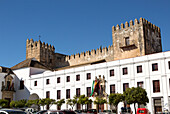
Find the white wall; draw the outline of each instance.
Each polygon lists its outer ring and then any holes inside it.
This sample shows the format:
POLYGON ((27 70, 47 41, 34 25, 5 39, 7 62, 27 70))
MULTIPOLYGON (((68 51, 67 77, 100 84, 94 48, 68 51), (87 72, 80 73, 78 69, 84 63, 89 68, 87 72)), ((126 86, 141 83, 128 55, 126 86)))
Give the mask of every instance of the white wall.
MULTIPOLYGON (((95 78, 95 76, 101 75, 102 77, 104 74, 106 81, 106 93, 110 94, 110 86, 111 84, 115 84, 115 88, 117 93, 123 93, 123 83, 129 83, 130 88, 131 87, 137 87, 137 82, 142 81, 147 92, 149 100, 149 102, 147 105, 152 114, 154 112, 153 103, 153 98, 158 97, 163 97, 164 101, 162 105, 164 109, 165 108, 166 108, 170 109, 169 106, 165 107, 166 104, 170 104, 169 99, 168 101, 170 94, 169 84, 170 74, 170 70, 168 66, 168 61, 170 61, 170 52, 162 52, 164 53, 159 53, 150 55, 127 59, 120 60, 98 64, 72 68, 53 72, 46 72, 39 74, 35 75, 31 75, 31 77, 27 78, 23 78, 26 76, 27 77, 29 73, 25 73, 25 72, 29 72, 29 69, 23 69, 16 73, 20 75, 19 76, 19 77, 25 79, 27 84, 26 83, 27 88, 31 88, 29 93, 37 93, 40 97, 41 98, 45 98, 46 92, 46 91, 50 91, 50 98, 57 99, 57 90, 61 90, 61 98, 66 98, 66 89, 70 89, 71 91, 70 96, 71 94, 71 99, 76 93, 76 88, 81 88, 81 94, 85 94, 86 96, 86 87, 91 87, 92 83, 95 78), (158 93, 153 93, 153 80, 159 80, 160 82, 160 92, 158 93), (158 63, 158 71, 152 71, 152 64, 154 63, 158 63), (126 67, 129 68, 128 69, 128 74, 126 75, 122 75, 122 68, 126 67), (137 73, 137 68, 135 68, 139 65, 142 65, 142 73, 137 73), (115 76, 111 77, 110 78, 110 73, 109 73, 111 69, 114 69, 115 76), (86 80, 86 75, 87 73, 91 73, 91 80, 86 80), (76 81, 76 75, 80 73, 80 81, 76 81), (66 77, 70 75, 70 82, 66 82, 66 77), (50 84, 46 86, 46 79, 50 79, 50 84), (61 77, 60 78, 61 83, 57 84, 57 77, 61 77), (37 86, 35 87, 34 85, 34 81, 37 81, 37 86)), ((63 109, 67 108, 71 108, 64 105, 62 106, 63 109)), ((119 112, 122 105, 120 102, 119 107, 119 112)), ((56 109, 56 105, 50 108, 52 108, 56 109)), ((130 107, 133 109, 133 106, 130 107)))

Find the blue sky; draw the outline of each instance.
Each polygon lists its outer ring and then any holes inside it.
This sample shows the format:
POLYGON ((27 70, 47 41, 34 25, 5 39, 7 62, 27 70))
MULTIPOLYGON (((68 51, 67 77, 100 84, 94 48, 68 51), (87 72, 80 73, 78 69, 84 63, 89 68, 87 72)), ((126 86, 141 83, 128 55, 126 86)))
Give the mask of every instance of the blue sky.
POLYGON ((101 46, 107 47, 112 44, 112 26, 119 24, 142 17, 146 19, 161 28, 162 41, 163 51, 167 51, 170 50, 170 45, 169 47, 170 39, 170 0, 0 0, 0 62, 0 66, 11 67, 20 62, 26 59, 26 38, 32 38, 37 41, 40 38, 37 36, 41 35, 41 41, 50 44, 54 45, 57 53, 61 53, 70 55, 82 52, 93 49, 97 49, 101 46))

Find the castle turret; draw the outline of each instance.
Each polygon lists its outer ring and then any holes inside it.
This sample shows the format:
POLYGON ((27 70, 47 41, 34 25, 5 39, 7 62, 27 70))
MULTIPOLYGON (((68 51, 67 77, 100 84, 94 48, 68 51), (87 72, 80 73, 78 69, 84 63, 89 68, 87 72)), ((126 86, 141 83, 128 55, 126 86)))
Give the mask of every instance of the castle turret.
POLYGON ((113 25, 112 29, 113 47, 114 47, 113 52, 114 50, 114 60, 129 58, 134 57, 141 56, 149 54, 157 53, 162 51, 161 38, 160 31, 159 27, 156 26, 146 20, 142 18, 140 18, 140 20, 135 19, 134 22, 131 19, 130 24, 127 21, 125 24, 121 24, 121 26, 120 28, 118 24, 115 28, 113 25))
POLYGON ((26 48, 26 59, 30 58, 34 58, 43 64, 50 67, 54 67, 55 54, 55 50, 54 46, 48 45, 48 42, 46 45, 43 41, 43 44, 39 39, 38 43, 37 41, 33 41, 33 39, 27 39, 26 48))

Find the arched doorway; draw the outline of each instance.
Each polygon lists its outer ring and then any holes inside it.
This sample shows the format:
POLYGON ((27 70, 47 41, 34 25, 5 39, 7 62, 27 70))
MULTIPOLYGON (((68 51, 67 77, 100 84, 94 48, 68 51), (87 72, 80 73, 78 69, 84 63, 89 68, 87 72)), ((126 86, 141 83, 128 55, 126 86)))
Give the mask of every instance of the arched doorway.
MULTIPOLYGON (((39 99, 39 96, 35 93, 34 93, 30 95, 29 100, 35 100, 39 99)), ((40 109, 40 106, 35 104, 34 104, 30 107, 38 110, 40 109)))
POLYGON ((35 93, 34 93, 30 95, 29 100, 34 100, 39 99, 39 96, 35 93))

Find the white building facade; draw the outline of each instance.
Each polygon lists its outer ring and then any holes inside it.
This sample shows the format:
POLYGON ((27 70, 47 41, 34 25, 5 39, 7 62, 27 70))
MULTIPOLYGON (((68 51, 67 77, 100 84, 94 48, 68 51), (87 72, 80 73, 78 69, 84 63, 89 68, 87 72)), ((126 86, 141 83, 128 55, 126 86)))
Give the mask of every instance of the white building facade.
MULTIPOLYGON (((106 92, 108 95, 112 92, 113 93, 122 93, 128 87, 130 88, 139 86, 144 88, 147 92, 148 97, 150 102, 146 106, 152 114, 156 111, 163 111, 166 109, 170 110, 170 52, 163 52, 161 53, 153 54, 144 56, 127 59, 119 60, 115 61, 83 66, 70 68, 56 71, 45 71, 40 73, 36 72, 36 74, 32 73, 37 70, 34 68, 24 68, 13 71, 20 78, 24 80, 25 87, 30 93, 28 94, 37 94, 40 98, 44 98, 48 97, 52 99, 58 100, 63 98, 66 100, 68 99, 65 97, 72 98, 76 93, 76 89, 79 89, 81 95, 83 94, 87 95, 89 86, 91 90, 93 80, 95 79, 95 76, 105 76, 106 84, 106 92), (33 75, 30 76, 31 72, 33 75)), ((24 93, 16 95, 18 98, 23 97, 29 96, 24 93)), ((71 108, 65 104, 60 109, 67 109, 71 108)), ((123 105, 123 103, 119 103, 118 110, 120 110, 123 105)), ((56 109, 56 105, 54 105, 49 109, 56 109)), ((133 104, 130 108, 134 111, 133 104)), ((105 109, 110 107, 105 105, 105 109)), ((92 103, 92 109, 94 106, 92 103)), ((76 109, 76 107, 73 108, 76 109)))

